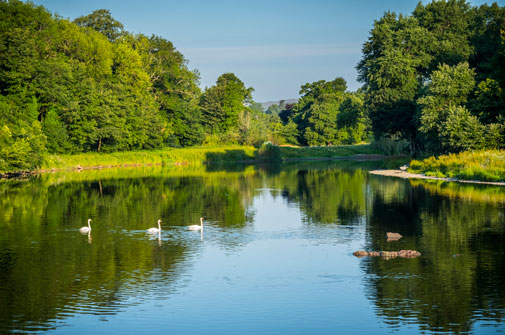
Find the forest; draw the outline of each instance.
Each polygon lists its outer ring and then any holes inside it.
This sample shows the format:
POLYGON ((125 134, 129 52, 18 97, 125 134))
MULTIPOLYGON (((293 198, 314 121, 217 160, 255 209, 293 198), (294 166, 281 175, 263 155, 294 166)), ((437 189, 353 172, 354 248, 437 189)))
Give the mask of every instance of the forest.
POLYGON ((31 170, 40 166, 45 155, 146 150, 168 147, 233 144, 258 146, 265 142, 306 146, 340 145, 366 142, 394 146, 411 154, 428 153, 436 154, 478 149, 505 148, 505 7, 496 4, 473 6, 462 0, 434 1, 425 5, 419 3, 410 16, 387 12, 375 22, 362 48, 362 57, 356 67, 363 87, 351 93, 344 78, 338 77, 331 81, 322 80, 301 85, 299 102, 287 105, 282 101, 266 110, 252 98, 253 87, 248 87, 234 73, 222 73, 211 88, 199 89, 199 70, 189 68, 187 60, 166 37, 130 33, 104 8, 71 21, 52 14, 44 7, 15 0, 0 0, 0 171, 31 170))

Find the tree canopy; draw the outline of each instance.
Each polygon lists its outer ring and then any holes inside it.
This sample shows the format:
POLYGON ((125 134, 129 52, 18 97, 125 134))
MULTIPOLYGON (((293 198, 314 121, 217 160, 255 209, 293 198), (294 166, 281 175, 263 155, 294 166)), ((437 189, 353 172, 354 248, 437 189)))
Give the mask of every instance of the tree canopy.
POLYGON ((463 0, 431 1, 425 5, 420 2, 409 17, 389 12, 375 22, 368 39, 363 45, 363 55, 357 67, 360 81, 364 83, 365 105, 371 120, 373 132, 376 138, 402 138, 408 140, 413 153, 425 150, 437 153, 458 151, 467 149, 505 146, 505 109, 503 88, 505 84, 504 76, 505 60, 505 8, 496 4, 473 7, 463 0), (466 135, 462 136, 457 135, 463 128, 466 135))

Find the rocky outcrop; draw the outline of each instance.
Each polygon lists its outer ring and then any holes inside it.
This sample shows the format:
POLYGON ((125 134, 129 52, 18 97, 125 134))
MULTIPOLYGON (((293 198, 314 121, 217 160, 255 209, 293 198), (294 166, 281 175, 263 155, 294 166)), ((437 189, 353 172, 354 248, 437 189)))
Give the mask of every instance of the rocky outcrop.
POLYGON ((372 251, 358 250, 353 253, 353 255, 360 258, 369 256, 386 258, 387 259, 398 258, 396 257, 405 258, 415 258, 421 256, 421 253, 417 251, 413 250, 388 251, 372 251))

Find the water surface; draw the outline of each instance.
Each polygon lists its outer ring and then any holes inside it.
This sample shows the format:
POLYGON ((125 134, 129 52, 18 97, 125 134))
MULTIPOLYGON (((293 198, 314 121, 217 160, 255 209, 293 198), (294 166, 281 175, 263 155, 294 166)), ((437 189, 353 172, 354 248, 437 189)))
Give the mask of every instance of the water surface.
POLYGON ((343 161, 303 163, 261 167, 248 166, 222 167, 155 167, 48 174, 24 181, 0 180, 0 332, 70 334, 95 332, 124 334, 153 331, 182 334, 380 333, 496 333, 505 331, 505 187, 404 180, 371 175, 366 171, 392 163, 343 161), (352 253, 358 249, 387 250, 415 249, 423 254, 414 259, 355 258, 352 253), (186 226, 199 223, 200 215, 205 217, 204 233, 187 231, 186 226), (158 218, 163 219, 161 235, 149 235, 145 230, 155 226, 158 218), (399 241, 387 242, 385 235, 389 230, 404 235, 399 241), (78 230, 93 218, 91 233, 82 235, 78 230))

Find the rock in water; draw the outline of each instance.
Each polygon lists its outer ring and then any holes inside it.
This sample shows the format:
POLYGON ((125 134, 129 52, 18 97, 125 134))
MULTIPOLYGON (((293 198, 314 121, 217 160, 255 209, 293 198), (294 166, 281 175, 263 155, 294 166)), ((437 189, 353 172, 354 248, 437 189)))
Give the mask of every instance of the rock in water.
POLYGON ((368 256, 375 257, 381 257, 385 259, 390 259, 399 257, 402 258, 415 258, 421 256, 421 253, 415 250, 411 250, 389 251, 372 251, 368 252, 364 250, 358 250, 353 253, 354 256, 359 257, 364 257, 368 256))
POLYGON ((359 257, 364 257, 369 255, 367 251, 362 250, 358 250, 353 253, 354 256, 359 257))
POLYGON ((398 233, 391 232, 387 232, 387 239, 388 243, 390 241, 395 241, 400 239, 401 237, 402 239, 402 235, 398 233))

